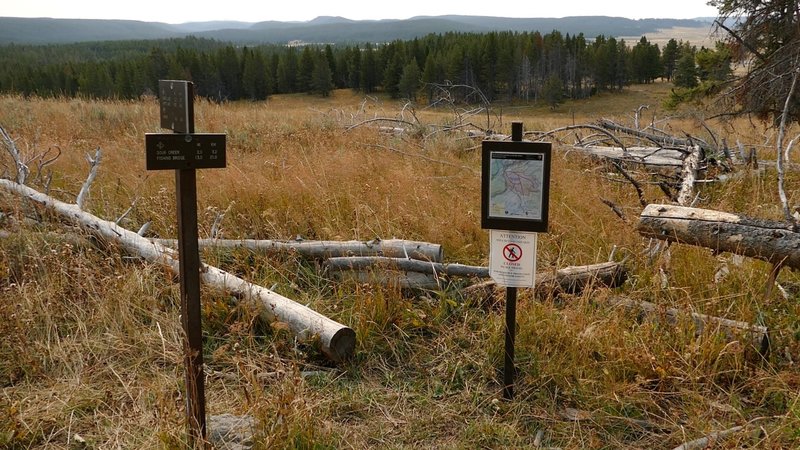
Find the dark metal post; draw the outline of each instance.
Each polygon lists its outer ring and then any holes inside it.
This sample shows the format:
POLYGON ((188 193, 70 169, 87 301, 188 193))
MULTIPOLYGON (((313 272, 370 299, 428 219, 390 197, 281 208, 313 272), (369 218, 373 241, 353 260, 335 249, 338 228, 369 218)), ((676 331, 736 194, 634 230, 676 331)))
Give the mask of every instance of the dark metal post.
MULTIPOLYGON (((200 263, 198 243, 196 169, 176 169, 176 184, 179 266, 181 301, 181 312, 182 324, 185 335, 184 352, 185 356, 186 394, 186 411, 188 422, 190 447, 194 449, 205 448, 206 420, 204 382, 200 290, 200 263)), ((185 130, 175 130, 175 132, 194 133, 193 100, 192 84, 188 83, 189 111, 185 130)))
MULTIPOLYGON (((514 359, 515 349, 516 314, 517 292, 517 287, 506 287, 506 312, 505 335, 504 387, 503 392, 504 399, 509 400, 513 399, 514 395, 515 371, 514 359)), ((512 141, 518 142, 522 141, 523 133, 523 122, 512 122, 512 141)))
POLYGON ((522 141, 523 137, 523 123, 521 122, 512 122, 512 141, 518 142, 522 141))
POLYGON ((515 368, 514 363, 515 341, 516 308, 517 296, 517 287, 506 287, 506 312, 505 335, 505 353, 504 376, 504 384, 503 395, 504 399, 509 400, 513 399, 514 393, 514 388, 515 368))

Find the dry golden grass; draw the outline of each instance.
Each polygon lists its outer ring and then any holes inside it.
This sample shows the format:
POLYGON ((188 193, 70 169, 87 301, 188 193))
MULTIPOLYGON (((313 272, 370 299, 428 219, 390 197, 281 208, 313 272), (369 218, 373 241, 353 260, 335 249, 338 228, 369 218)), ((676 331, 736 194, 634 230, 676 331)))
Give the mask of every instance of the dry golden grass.
MULTIPOLYGON (((542 431, 541 445, 568 448, 670 448, 710 432, 746 424, 747 430, 725 441, 731 447, 792 448, 800 444, 800 379, 794 363, 800 359, 799 297, 763 297, 769 266, 753 260, 736 267, 729 256, 681 245, 672 246, 667 286, 661 286, 659 257, 652 261, 642 253, 648 243, 600 201, 601 197, 618 203, 633 222, 641 208, 631 185, 610 180, 608 166, 586 159, 556 142, 551 197, 551 231, 540 238, 538 265, 551 268, 605 261, 615 245, 631 269, 631 278, 617 293, 596 289, 579 296, 535 300, 523 291, 519 300, 517 354, 519 381, 514 402, 500 402, 504 315, 497 309, 485 309, 460 295, 461 281, 446 285, 438 292, 416 293, 327 279, 316 264, 291 255, 270 258, 241 252, 204 252, 203 259, 308 305, 356 329, 358 340, 355 359, 335 368, 312 346, 296 342, 282 326, 263 322, 257 311, 237 304, 226 294, 203 289, 208 413, 252 414, 258 421, 258 448, 531 448, 542 431), (741 342, 730 343, 712 331, 695 338, 688 318, 675 328, 659 321, 645 322, 603 304, 603 299, 618 293, 672 307, 753 322, 762 320, 772 329, 773 352, 763 359, 741 342), (732 273, 721 284, 713 281, 720 263, 728 262, 732 273)), ((110 249, 98 249, 64 236, 62 227, 48 222, 30 225, 22 217, 47 214, 2 192, 3 229, 12 234, 0 240, 0 387, 0 448, 177 448, 184 440, 181 339, 177 286, 166 272, 110 249)), ((442 243, 448 261, 486 265, 489 235, 479 225, 479 154, 476 141, 440 134, 423 140, 424 131, 405 137, 385 135, 366 125, 345 132, 347 126, 376 116, 399 117, 402 104, 339 90, 330 99, 296 96, 276 97, 265 103, 218 104, 197 102, 197 131, 228 133, 228 168, 198 171, 200 236, 207 237, 217 213, 228 210, 221 225, 224 238, 372 239, 396 237, 442 243)), ((29 155, 57 146, 64 154, 52 166, 51 195, 72 202, 88 170, 83 156, 100 146, 104 157, 86 209, 112 221, 137 201, 123 224, 132 230, 152 220, 151 233, 167 238, 176 235, 173 174, 144 171, 144 132, 158 132, 157 101, 99 102, 1 97, 0 123, 29 155)), ((493 129, 508 131, 511 120, 523 120, 527 130, 542 130, 609 117, 628 124, 637 105, 650 104, 644 117, 677 134, 687 132, 706 137, 699 112, 663 112, 658 105, 670 86, 658 83, 560 106, 559 110, 512 104, 491 116, 493 129)), ((702 189, 700 205, 769 218, 780 218, 773 170, 702 189)), ((742 120, 731 123, 709 122, 728 141, 757 146, 762 157, 774 154, 774 136, 761 124, 742 120)), ((453 111, 416 109, 422 123, 452 122, 453 111)), ((796 204, 800 179, 790 171, 787 190, 796 204)), ((650 202, 666 201, 658 189, 649 185, 646 195, 650 202)), ((786 286, 799 283, 795 273, 784 270, 779 279, 786 286)))

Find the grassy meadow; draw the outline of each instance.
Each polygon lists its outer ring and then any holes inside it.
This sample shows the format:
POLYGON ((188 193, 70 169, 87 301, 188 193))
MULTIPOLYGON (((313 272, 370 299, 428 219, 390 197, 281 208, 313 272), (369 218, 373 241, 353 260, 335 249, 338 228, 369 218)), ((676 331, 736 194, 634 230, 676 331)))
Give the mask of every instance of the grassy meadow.
MULTIPOLYGON (((800 444, 800 276, 787 268, 777 276, 787 295, 775 289, 765 298, 770 264, 684 245, 672 245, 668 254, 647 256, 648 243, 633 228, 641 208, 635 190, 608 165, 571 149, 576 134, 562 133, 554 140, 549 232, 539 237, 538 266, 541 271, 606 261, 612 253, 630 269, 628 281, 618 290, 595 288, 577 296, 535 298, 521 289, 518 310, 516 399, 502 401, 503 307, 467 299, 460 292, 471 280, 448 280, 435 292, 413 292, 330 278, 317 263, 289 253, 270 258, 242 251, 203 251, 202 260, 287 296, 355 329, 357 337, 355 358, 339 365, 329 362, 312 344, 296 341, 280 323, 266 323, 255 308, 242 305, 223 292, 202 289, 208 414, 250 414, 257 420, 256 448, 671 448, 716 431, 744 427, 720 443, 721 448, 797 448, 800 444), (769 326, 772 352, 760 357, 744 339, 728 340, 712 329, 696 337, 688 316, 672 327, 663 321, 645 321, 602 302, 614 294, 670 307, 769 326), (628 219, 622 221, 601 199, 617 203, 628 219), (714 276, 724 264, 731 272, 721 281, 714 276)), ((671 85, 659 82, 561 105, 557 110, 526 104, 494 105, 490 112, 464 117, 466 107, 430 109, 342 90, 325 99, 305 95, 277 96, 264 103, 196 103, 196 131, 228 133, 227 169, 198 170, 199 235, 208 238, 217 215, 222 214, 220 238, 359 240, 401 238, 442 244, 447 262, 488 265, 488 232, 480 227, 480 141, 454 132, 434 132, 424 125, 446 125, 461 120, 509 134, 511 121, 523 120, 526 131, 542 131, 609 118, 632 127, 635 108, 649 104, 641 119, 682 138, 687 133, 710 140, 709 129, 733 146, 737 140, 756 148, 761 159, 775 159, 776 133, 756 120, 716 121, 699 106, 668 112, 659 107, 671 85), (401 136, 377 130, 389 121, 353 126, 376 116, 402 119, 419 125, 401 136)), ((181 448, 185 434, 179 288, 165 268, 144 263, 114 249, 77 243, 55 216, 0 191, 0 359, 0 449, 181 448)), ((133 205, 120 224, 134 231, 151 221, 148 236, 176 237, 174 174, 144 169, 144 132, 159 132, 157 99, 128 102, 0 97, 0 123, 31 162, 30 186, 42 190, 50 172, 49 194, 72 203, 88 173, 86 155, 102 149, 102 161, 84 209, 113 222, 133 205), (62 153, 39 173, 36 155, 62 153)), ((699 206, 772 219, 781 219, 775 170, 755 171, 741 167, 730 182, 699 184, 699 206)), ((800 179, 795 168, 786 174, 790 203, 799 203, 800 179)), ((670 202, 656 185, 646 185, 645 197, 650 203, 670 202)), ((13 176, 13 165, 3 148, 5 177, 13 176)), ((644 182, 644 172, 630 168, 644 182)))

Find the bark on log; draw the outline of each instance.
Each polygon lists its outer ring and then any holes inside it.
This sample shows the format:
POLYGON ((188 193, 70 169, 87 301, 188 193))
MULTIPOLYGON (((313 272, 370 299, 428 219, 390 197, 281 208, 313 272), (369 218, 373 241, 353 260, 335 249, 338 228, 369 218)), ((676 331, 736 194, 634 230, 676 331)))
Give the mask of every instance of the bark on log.
POLYGON ((800 233, 793 231, 792 226, 784 222, 750 218, 736 214, 695 208, 661 204, 650 204, 641 213, 636 230, 644 237, 655 238, 671 242, 677 242, 706 247, 718 252, 729 252, 759 259, 775 264, 780 264, 794 268, 800 268, 800 233))
MULTIPOLYGON (((762 354, 766 354, 769 349, 769 335, 767 327, 746 322, 711 316, 694 312, 690 314, 695 327, 695 334, 699 336, 707 329, 718 330, 724 334, 728 339, 737 339, 744 336, 752 346, 762 354)), ((675 308, 663 308, 651 302, 641 301, 620 297, 613 297, 606 300, 610 305, 627 308, 625 309, 637 312, 642 318, 663 316, 670 325, 675 325, 681 317, 688 314, 675 308)))
MULTIPOLYGON (((443 250, 440 244, 395 239, 364 241, 283 241, 244 239, 238 240, 202 239, 198 241, 200 248, 220 248, 231 249, 242 248, 257 252, 289 252, 293 251, 305 257, 319 259, 335 257, 360 256, 382 256, 396 258, 408 258, 424 261, 442 262, 443 256, 443 250)), ((177 247, 177 239, 153 239, 153 241, 166 246, 177 247)))
MULTIPOLYGON (((253 284, 213 266, 201 265, 201 281, 207 285, 229 291, 249 301, 255 301, 264 306, 264 312, 270 319, 274 319, 287 323, 292 332, 301 339, 309 339, 318 337, 322 351, 331 359, 338 361, 351 357, 355 346, 355 333, 352 329, 289 299, 260 286, 253 284)), ((169 268, 176 276, 179 272, 179 264, 176 251, 142 237, 134 232, 120 227, 113 222, 103 220, 80 209, 77 205, 65 203, 25 186, 0 178, 0 186, 11 192, 33 201, 58 214, 66 220, 101 240, 116 244, 131 254, 137 255, 150 262, 162 264, 169 268)))

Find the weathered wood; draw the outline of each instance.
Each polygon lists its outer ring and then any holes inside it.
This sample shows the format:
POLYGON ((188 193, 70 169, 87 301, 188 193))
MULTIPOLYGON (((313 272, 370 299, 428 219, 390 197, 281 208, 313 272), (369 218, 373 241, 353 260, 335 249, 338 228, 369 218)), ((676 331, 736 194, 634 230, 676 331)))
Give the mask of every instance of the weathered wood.
MULTIPOLYGON (((222 248, 229 249, 242 248, 257 252, 296 252, 301 255, 309 258, 322 259, 334 257, 361 256, 382 256, 396 258, 408 258, 425 261, 441 262, 443 258, 442 246, 438 244, 397 239, 362 241, 289 241, 262 240, 246 239, 233 240, 211 239, 202 239, 198 241, 200 248, 222 248)), ((166 246, 173 247, 177 246, 177 240, 171 239, 153 239, 153 241, 166 246)))
POLYGON ((704 150, 715 154, 715 150, 706 143, 696 138, 690 139, 677 138, 666 134, 660 135, 646 132, 623 126, 607 119, 601 119, 598 125, 605 129, 623 133, 639 138, 647 139, 656 144, 666 147, 678 147, 687 149, 682 153, 689 153, 691 147, 697 144, 704 150))
POLYGON ((650 204, 642 211, 636 229, 642 236, 655 238, 671 242, 678 242, 706 247, 718 252, 729 252, 759 259, 773 263, 800 269, 800 233, 793 231, 791 225, 784 222, 750 218, 736 214, 710 210, 662 204, 650 204))
MULTIPOLYGON (((254 301, 263 306, 264 313, 268 318, 287 323, 291 331, 301 339, 318 339, 322 351, 330 358, 337 361, 345 359, 352 355, 355 345, 355 333, 352 329, 287 298, 258 285, 253 284, 213 266, 201 265, 201 281, 210 286, 228 291, 249 301, 254 301)), ((103 241, 116 244, 130 254, 137 255, 147 261, 164 265, 177 275, 179 271, 177 252, 156 242, 152 242, 129 230, 120 227, 113 222, 103 220, 82 210, 76 205, 62 202, 28 187, 5 179, 0 179, 0 187, 39 204, 49 210, 57 213, 64 219, 103 241)))
POLYGON ((628 147, 624 148, 618 147, 591 145, 583 146, 573 146, 573 148, 597 157, 606 158, 618 161, 656 167, 669 168, 679 168, 683 166, 683 161, 685 154, 679 150, 656 147, 628 147))
MULTIPOLYGON (((402 287, 411 287, 433 289, 440 288, 437 278, 442 276, 457 277, 489 278, 489 267, 452 264, 429 263, 404 259, 373 257, 355 257, 353 258, 329 258, 324 265, 330 272, 339 273, 351 271, 362 273, 358 280, 365 282, 376 281, 381 284, 394 283, 402 287), (399 276, 391 277, 372 275, 377 270, 397 271, 399 276), (431 276, 427 278, 418 277, 419 273, 431 276)), ((620 264, 615 261, 584 266, 572 266, 555 271, 541 272, 536 274, 536 290, 572 293, 578 293, 593 283, 613 287, 621 285, 627 277, 627 270, 620 264)), ((494 281, 488 281, 468 287, 464 295, 480 294, 490 296, 495 287, 494 281)))
POLYGON ((695 450, 704 449, 712 447, 716 447, 720 440, 725 439, 738 432, 745 430, 744 426, 736 426, 729 429, 711 433, 707 436, 690 441, 676 447, 672 450, 695 450))
POLYGON ((612 306, 623 307, 630 311, 634 311, 643 318, 662 317, 671 325, 677 324, 680 318, 689 315, 694 323, 696 335, 700 335, 707 330, 717 330, 725 335, 729 339, 736 339, 743 337, 762 354, 766 354, 769 348, 769 335, 767 326, 756 325, 745 322, 711 316, 694 312, 690 313, 684 312, 675 308, 664 308, 650 302, 640 301, 622 297, 611 297, 605 301, 612 306))
POLYGON ((489 278, 488 267, 471 266, 459 264, 446 264, 409 259, 385 257, 332 257, 325 261, 325 268, 332 272, 353 270, 360 271, 371 269, 385 269, 450 276, 489 278))
POLYGON ((697 177, 697 173, 700 161, 700 146, 694 146, 692 151, 684 160, 681 174, 682 182, 677 199, 677 203, 682 206, 690 206, 694 195, 694 185, 697 177))

